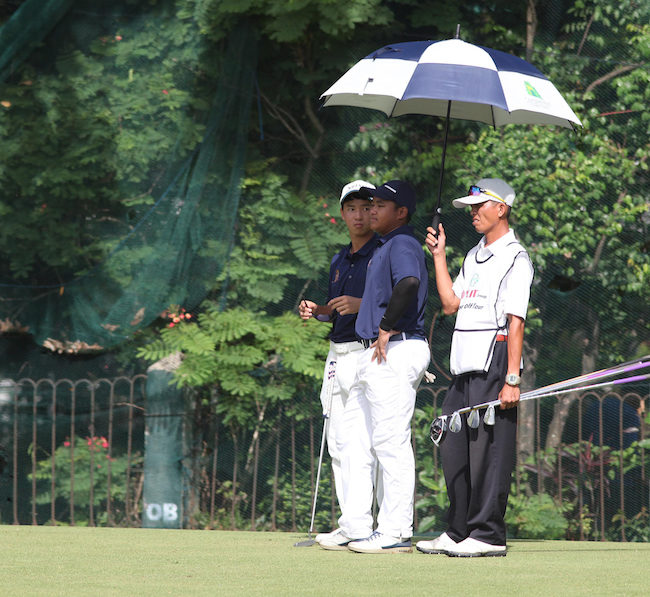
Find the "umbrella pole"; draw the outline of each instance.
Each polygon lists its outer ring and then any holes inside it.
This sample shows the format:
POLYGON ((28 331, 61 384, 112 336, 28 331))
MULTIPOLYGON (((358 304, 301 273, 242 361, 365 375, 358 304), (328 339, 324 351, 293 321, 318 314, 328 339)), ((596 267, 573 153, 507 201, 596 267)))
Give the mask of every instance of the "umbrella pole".
POLYGON ((437 236, 438 232, 438 227, 440 222, 441 208, 441 199, 445 166, 445 162, 448 138, 450 117, 451 101, 448 101, 443 146, 439 182, 437 203, 431 226, 434 231, 434 235, 437 236))

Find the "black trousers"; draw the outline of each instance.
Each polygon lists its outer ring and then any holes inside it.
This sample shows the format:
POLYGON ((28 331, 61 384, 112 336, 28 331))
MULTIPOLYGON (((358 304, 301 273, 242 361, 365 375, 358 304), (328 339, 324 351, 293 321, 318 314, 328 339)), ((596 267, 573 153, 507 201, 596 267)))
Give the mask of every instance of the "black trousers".
MULTIPOLYGON (((449 502, 447 534, 457 542, 469 537, 494 545, 506 545, 506 528, 504 519, 511 480, 516 458, 517 408, 502 410, 496 406, 495 426, 485 425, 483 421, 484 409, 480 411, 481 419, 478 428, 472 429, 467 424, 466 415, 462 415, 462 429, 457 433, 446 430, 440 443, 440 449, 449 502)), ((442 406, 442 413, 448 415, 459 409, 496 399, 504 384, 507 367, 507 342, 497 342, 489 372, 465 374, 453 378, 442 406)))

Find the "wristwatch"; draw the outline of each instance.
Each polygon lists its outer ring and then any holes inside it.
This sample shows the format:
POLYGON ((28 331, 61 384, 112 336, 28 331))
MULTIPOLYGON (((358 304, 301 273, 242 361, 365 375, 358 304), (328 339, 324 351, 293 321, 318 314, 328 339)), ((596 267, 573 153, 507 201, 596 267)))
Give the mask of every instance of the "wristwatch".
POLYGON ((521 381, 521 377, 519 375, 512 373, 508 373, 505 378, 505 383, 511 386, 519 386, 521 381))

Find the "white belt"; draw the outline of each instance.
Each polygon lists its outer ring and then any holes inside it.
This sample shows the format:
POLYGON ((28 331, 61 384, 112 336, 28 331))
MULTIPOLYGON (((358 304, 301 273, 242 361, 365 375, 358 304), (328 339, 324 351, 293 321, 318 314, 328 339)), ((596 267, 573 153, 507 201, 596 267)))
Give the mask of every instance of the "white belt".
POLYGON ((335 353, 340 354, 345 354, 351 352, 363 350, 363 346, 361 342, 357 341, 343 342, 338 343, 330 341, 330 347, 335 353))

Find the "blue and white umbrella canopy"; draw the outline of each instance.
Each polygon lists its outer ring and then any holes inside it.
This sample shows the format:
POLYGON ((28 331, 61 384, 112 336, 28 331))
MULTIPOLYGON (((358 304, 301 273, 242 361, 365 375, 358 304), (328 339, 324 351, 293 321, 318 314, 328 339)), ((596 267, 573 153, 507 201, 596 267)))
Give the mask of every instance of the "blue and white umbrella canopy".
POLYGON ((581 123, 554 85, 536 68, 524 60, 504 52, 471 44, 457 38, 441 41, 407 42, 386 46, 361 60, 321 95, 323 106, 341 105, 362 107, 380 110, 390 117, 408 114, 422 114, 484 122, 495 127, 510 124, 528 124, 555 125, 571 128, 581 123))

